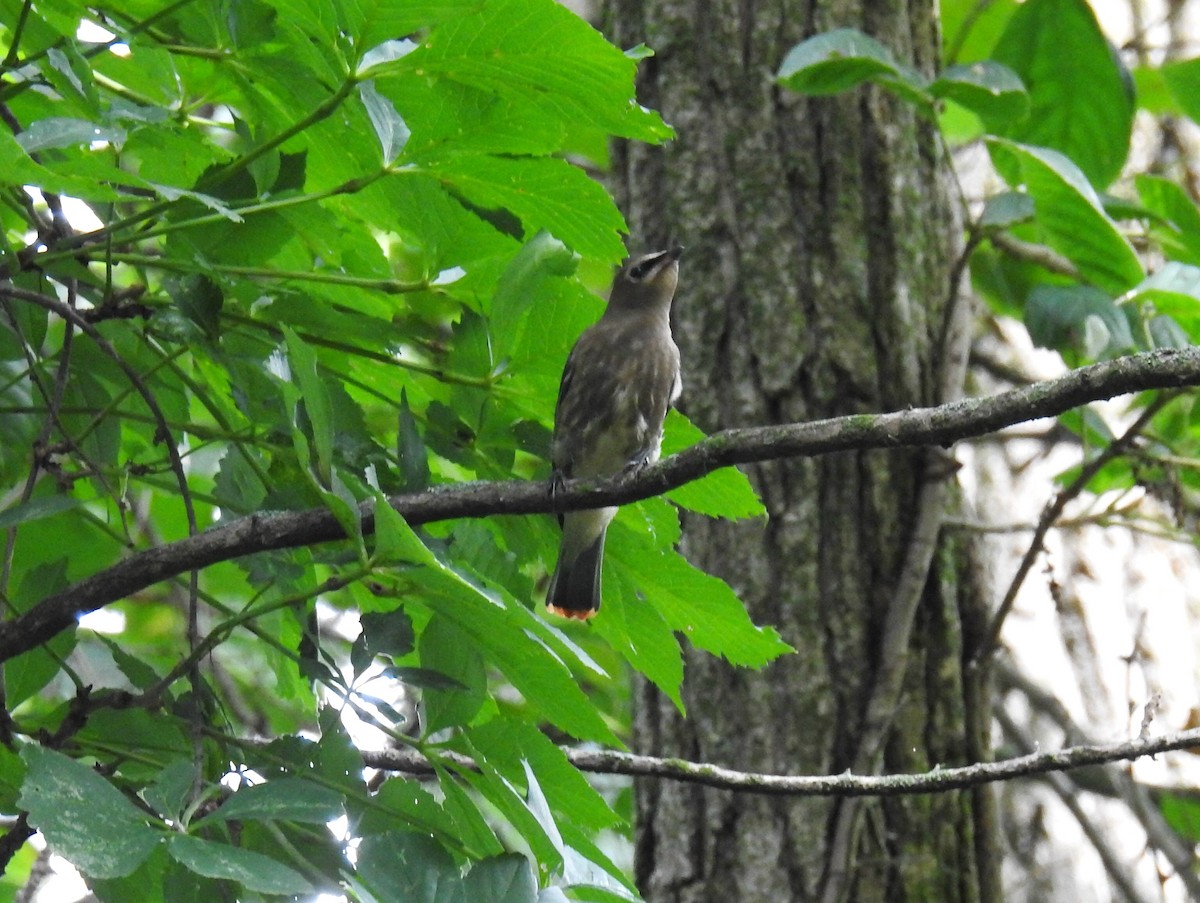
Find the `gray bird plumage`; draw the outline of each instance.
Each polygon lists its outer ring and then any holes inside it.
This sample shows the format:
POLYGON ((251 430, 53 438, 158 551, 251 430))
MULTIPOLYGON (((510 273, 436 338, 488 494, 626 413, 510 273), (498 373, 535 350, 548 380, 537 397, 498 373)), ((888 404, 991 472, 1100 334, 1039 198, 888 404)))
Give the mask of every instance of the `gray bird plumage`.
MULTIPOLYGON (((658 459, 665 416, 681 390, 679 352, 671 336, 669 314, 678 278, 678 260, 683 248, 677 247, 630 259, 617 274, 604 316, 582 334, 568 357, 556 407, 552 454, 555 480, 612 475, 626 468, 644 466, 658 459)), ((558 562, 546 597, 548 610, 575 619, 589 618, 599 609, 604 541, 607 528, 617 511, 616 507, 569 512, 561 517, 563 533, 558 562)))

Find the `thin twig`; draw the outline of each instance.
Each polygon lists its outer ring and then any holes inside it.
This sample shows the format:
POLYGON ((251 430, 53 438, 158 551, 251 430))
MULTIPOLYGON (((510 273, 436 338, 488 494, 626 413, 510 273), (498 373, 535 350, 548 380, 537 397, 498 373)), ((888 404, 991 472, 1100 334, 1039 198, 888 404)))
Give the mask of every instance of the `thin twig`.
POLYGON ((1097 473, 1109 462, 1124 453, 1157 413, 1176 396, 1172 394, 1164 394, 1154 400, 1123 435, 1115 439, 1102 451, 1084 466, 1075 480, 1061 490, 1043 512, 1038 522, 1034 535, 998 608, 983 641, 971 658, 972 667, 976 667, 994 652, 999 643, 999 638, 1004 622, 1014 606, 1017 594, 1031 568, 1043 549, 1046 536, 1069 502, 1078 496, 1097 473))
MULTIPOLYGON (((1193 847, 1170 827, 1146 786, 1133 780, 1127 770, 1114 768, 1079 772, 1071 776, 1073 787, 1120 800, 1138 820, 1146 834, 1149 845, 1161 853, 1170 862, 1192 899, 1200 900, 1200 877, 1193 869, 1193 847)), ((1002 662, 994 671, 999 684, 1008 691, 1020 693, 1034 711, 1052 721, 1070 743, 1094 744, 1094 740, 1073 719, 1060 699, 1039 686, 1018 670, 1002 662)), ((1004 725, 1001 708, 998 704, 995 708, 998 719, 1004 725)), ((1023 749, 1033 748, 1027 742, 1023 749)))

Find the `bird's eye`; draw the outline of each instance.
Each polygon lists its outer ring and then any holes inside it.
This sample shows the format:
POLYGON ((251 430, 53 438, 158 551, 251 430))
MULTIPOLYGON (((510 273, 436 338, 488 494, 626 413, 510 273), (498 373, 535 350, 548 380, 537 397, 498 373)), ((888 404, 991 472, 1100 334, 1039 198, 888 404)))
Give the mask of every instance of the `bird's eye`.
POLYGON ((629 272, 630 278, 635 281, 640 281, 649 273, 657 259, 658 258, 651 258, 634 266, 629 272))

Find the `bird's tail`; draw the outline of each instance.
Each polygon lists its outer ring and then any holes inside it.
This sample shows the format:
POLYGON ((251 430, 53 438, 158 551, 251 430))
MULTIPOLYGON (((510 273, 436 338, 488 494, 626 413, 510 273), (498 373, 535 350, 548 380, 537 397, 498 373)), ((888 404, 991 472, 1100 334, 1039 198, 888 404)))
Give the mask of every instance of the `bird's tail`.
POLYGON ((546 603, 548 611, 561 616, 584 621, 596 614, 601 604, 601 575, 607 523, 591 541, 579 549, 573 549, 571 523, 565 525, 563 542, 560 548, 559 560, 547 593, 546 603))

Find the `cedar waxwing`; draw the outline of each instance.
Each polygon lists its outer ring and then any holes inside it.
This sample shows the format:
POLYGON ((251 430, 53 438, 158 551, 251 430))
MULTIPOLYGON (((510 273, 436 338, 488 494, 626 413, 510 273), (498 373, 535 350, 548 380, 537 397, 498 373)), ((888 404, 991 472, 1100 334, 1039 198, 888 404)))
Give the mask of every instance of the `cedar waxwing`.
MULTIPOLYGON (((639 468, 659 459, 665 414, 681 392, 680 357, 670 331, 669 313, 678 278, 678 262, 682 246, 629 259, 617 274, 603 317, 581 335, 568 357, 559 391, 552 444, 553 486, 563 479, 612 475, 628 468, 639 468)), ((616 514, 616 506, 599 509, 572 511, 560 516, 563 532, 558 561, 546 598, 547 609, 558 615, 583 620, 597 613, 601 597, 601 570, 606 529, 616 514)))

